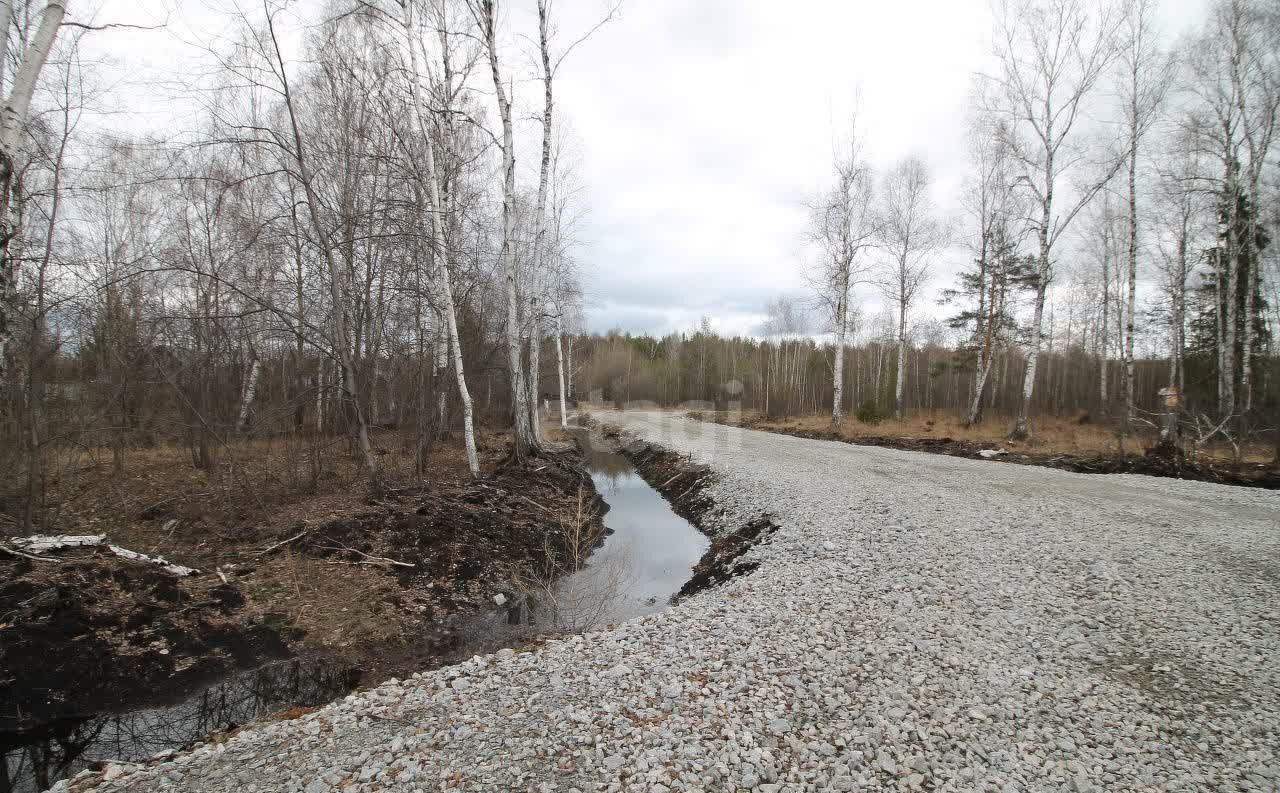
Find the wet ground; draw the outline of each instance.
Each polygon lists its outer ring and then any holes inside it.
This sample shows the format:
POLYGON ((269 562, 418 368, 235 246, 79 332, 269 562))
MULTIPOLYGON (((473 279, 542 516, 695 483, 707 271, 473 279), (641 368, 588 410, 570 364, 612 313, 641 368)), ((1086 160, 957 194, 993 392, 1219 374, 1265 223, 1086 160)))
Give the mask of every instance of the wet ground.
MULTIPOLYGON (((513 583, 512 591, 498 595, 493 608, 473 616, 449 620, 443 636, 424 637, 416 651, 412 645, 396 663, 423 669, 463 660, 472 655, 537 644, 543 637, 603 627, 664 609, 686 583, 710 542, 638 474, 634 465, 600 434, 581 429, 574 433, 593 483, 606 508, 603 533, 594 514, 602 508, 596 501, 583 501, 582 514, 560 526, 546 569, 532 569, 513 583)), ((323 657, 283 662, 227 677, 176 702, 151 700, 145 709, 107 709, 91 718, 65 719, 20 737, 11 734, 1 744, 0 793, 39 791, 60 779, 108 762, 132 763, 276 713, 324 704, 371 680, 369 671, 343 661, 323 657)), ((394 546, 401 559, 416 547, 403 537, 394 546)), ((345 541, 337 545, 382 553, 345 541)), ((424 566, 430 560, 413 557, 424 566)))
POLYGON ((18 746, 0 746, 0 793, 37 793, 55 782, 107 761, 122 764, 142 761, 164 750, 177 750, 213 734, 275 714, 286 714, 289 710, 324 704, 353 690, 360 670, 323 659, 293 659, 229 677, 175 703, 107 715, 51 727, 39 737, 18 746))

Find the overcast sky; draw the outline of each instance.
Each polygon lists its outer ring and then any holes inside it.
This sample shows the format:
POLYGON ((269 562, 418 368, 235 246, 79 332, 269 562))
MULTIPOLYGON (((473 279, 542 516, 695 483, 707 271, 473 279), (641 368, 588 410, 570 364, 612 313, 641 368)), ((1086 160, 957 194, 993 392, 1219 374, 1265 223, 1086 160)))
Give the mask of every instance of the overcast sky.
MULTIPOLYGON (((934 198, 942 214, 959 215, 958 197, 966 166, 963 133, 973 73, 991 69, 989 50, 992 17, 986 0, 853 2, 849 0, 634 0, 567 63, 559 87, 560 104, 581 141, 592 214, 586 231, 590 328, 661 332, 692 328, 703 314, 727 332, 750 332, 761 322, 765 302, 782 291, 803 295, 804 202, 829 179, 833 137, 844 132, 855 95, 868 156, 879 171, 910 153, 924 157, 934 173, 934 198)), ((1172 35, 1202 18, 1204 0, 1164 0, 1161 24, 1172 35)), ((936 311, 936 290, 949 283, 966 255, 957 249, 941 255, 920 312, 936 311)), ((880 297, 865 287, 858 294, 865 309, 875 311, 880 297)), ((560 9, 591 4, 562 0, 560 9)))
MULTIPOLYGON (((942 214, 959 218, 958 197, 966 166, 963 138, 972 74, 988 69, 992 19, 987 0, 788 0, 624 0, 619 16, 572 53, 557 77, 557 109, 576 140, 586 215, 578 235, 587 291, 587 329, 661 333, 692 328, 705 314, 721 331, 750 333, 760 325, 766 301, 780 293, 803 294, 805 200, 823 188, 829 176, 833 139, 845 132, 856 95, 866 155, 881 172, 908 153, 922 156, 933 170, 935 202, 942 214)), ((150 0, 170 8, 168 34, 132 33, 104 34, 103 44, 155 73, 187 61, 186 42, 204 37, 218 24, 198 0, 150 0)), ((599 19, 607 0, 559 0, 554 5, 561 43, 575 38, 599 19)), ((527 78, 534 72, 516 37, 536 33, 525 0, 519 0, 505 19, 512 71, 527 78)), ((1172 36, 1200 20, 1207 0, 1164 0, 1161 25, 1172 36)), ((950 282, 966 255, 959 248, 940 255, 920 312, 936 312, 936 292, 950 282)), ((526 119, 540 108, 537 87, 526 80, 518 89, 526 119)), ((537 158, 535 126, 527 122, 520 158, 529 169, 537 158)), ((99 19, 137 13, 127 0, 107 3, 99 19)), ((862 288, 858 302, 874 312, 880 300, 872 288, 862 288)))

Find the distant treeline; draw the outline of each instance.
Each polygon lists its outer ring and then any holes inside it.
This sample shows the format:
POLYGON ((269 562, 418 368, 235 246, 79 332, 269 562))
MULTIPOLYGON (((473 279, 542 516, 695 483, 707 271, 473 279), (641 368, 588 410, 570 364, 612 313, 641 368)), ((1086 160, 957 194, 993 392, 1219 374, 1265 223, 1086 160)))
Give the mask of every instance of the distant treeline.
MULTIPOLYGON (((576 367, 575 397, 586 398, 593 392, 608 402, 651 401, 668 407, 700 400, 724 408, 736 401, 744 409, 782 416, 831 412, 833 345, 810 338, 776 338, 726 337, 699 332, 660 337, 614 333, 584 337, 574 345, 582 351, 576 367)), ((1122 403, 1117 359, 1104 362, 1111 371, 1105 400, 1100 385, 1102 360, 1079 345, 1070 345, 1042 354, 1033 401, 1037 415, 1088 414, 1099 421, 1119 413, 1122 403)), ((965 346, 934 340, 907 346, 905 393, 908 412, 966 412, 975 383, 974 351, 965 346)), ((844 388, 847 414, 885 415, 891 410, 895 391, 897 344, 891 338, 846 345, 844 388)), ((1022 392, 1023 353, 1016 347, 999 351, 983 400, 985 414, 1014 414, 1022 392)), ((1153 414, 1163 409, 1160 391, 1170 380, 1170 362, 1162 359, 1140 359, 1135 362, 1135 395, 1139 412, 1153 414)), ((1217 380, 1209 361, 1193 354, 1187 358, 1186 412, 1213 411, 1217 380)), ((1276 413, 1279 360, 1270 356, 1263 358, 1262 376, 1256 386, 1255 404, 1266 407, 1258 412, 1258 430, 1276 413)))

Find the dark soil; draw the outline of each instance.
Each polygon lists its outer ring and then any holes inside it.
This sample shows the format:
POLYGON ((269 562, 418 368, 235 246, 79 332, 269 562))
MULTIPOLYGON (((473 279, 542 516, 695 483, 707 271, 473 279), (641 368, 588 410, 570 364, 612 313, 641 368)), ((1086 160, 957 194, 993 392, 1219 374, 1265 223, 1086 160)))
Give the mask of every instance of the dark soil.
POLYGON ((728 533, 715 533, 707 517, 723 514, 706 491, 715 476, 709 466, 696 463, 665 448, 625 436, 617 428, 605 425, 602 429, 604 436, 619 444, 620 450, 633 464, 643 479, 667 499, 676 513, 687 520, 711 539, 711 545, 694 568, 692 577, 686 582, 675 596, 677 600, 714 587, 738 576, 749 574, 757 568, 757 563, 740 561, 749 549, 768 538, 778 528, 770 515, 761 515, 728 533))
POLYGON ((582 519, 599 525, 600 502, 576 451, 551 451, 524 467, 500 465, 478 482, 462 477, 397 489, 357 510, 322 521, 221 528, 210 558, 191 553, 166 553, 171 562, 199 567, 200 573, 179 579, 153 564, 128 561, 89 547, 50 553, 59 562, 0 555, 0 744, 13 745, 90 715, 174 702, 225 673, 295 654, 321 652, 356 664, 368 683, 455 660, 462 648, 452 626, 460 616, 493 607, 493 595, 509 590, 516 571, 564 554, 564 527, 582 519))
POLYGON ((0 745, 11 734, 38 726, 81 719, 94 713, 127 707, 139 693, 159 704, 231 670, 286 656, 289 650, 279 630, 243 618, 244 596, 235 585, 222 583, 216 575, 202 575, 179 579, 155 565, 124 560, 103 551, 80 549, 62 555, 63 563, 29 561, 0 562, 0 745), (155 689, 163 681, 164 693, 155 689))
MULTIPOLYGON (((907 437, 864 435, 850 438, 833 431, 767 426, 762 420, 749 419, 735 424, 737 426, 805 438, 922 452, 996 462, 1047 467, 1087 474, 1137 474, 1269 489, 1280 489, 1280 466, 1200 460, 1181 454, 1167 454, 1153 448, 1142 455, 1129 456, 1027 453, 1015 451, 989 458, 978 453, 993 446, 943 437, 907 437)), ((699 420, 725 423, 722 417, 711 414, 692 412, 689 417, 699 420)))

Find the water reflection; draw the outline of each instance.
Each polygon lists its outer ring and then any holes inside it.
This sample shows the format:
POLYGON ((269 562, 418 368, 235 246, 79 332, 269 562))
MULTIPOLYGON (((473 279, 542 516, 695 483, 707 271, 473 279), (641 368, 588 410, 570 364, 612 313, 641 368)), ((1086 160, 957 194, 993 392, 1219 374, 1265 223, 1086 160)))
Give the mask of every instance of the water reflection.
POLYGON ((603 519, 610 532, 598 546, 593 542, 580 570, 563 576, 532 576, 521 582, 519 593, 495 613, 470 618, 458 626, 466 645, 476 652, 491 651, 533 634, 587 630, 662 610, 690 576, 692 569, 708 547, 707 539, 687 521, 675 514, 660 494, 639 476, 628 459, 610 448, 598 434, 578 429, 574 432, 596 489, 609 507, 603 519))
POLYGON ((58 729, 51 734, 0 753, 0 793, 36 793, 101 761, 141 761, 165 749, 181 747, 215 733, 291 706, 309 706, 327 703, 353 689, 358 680, 358 669, 325 661, 298 659, 271 665, 232 677, 178 704, 94 718, 58 729))

